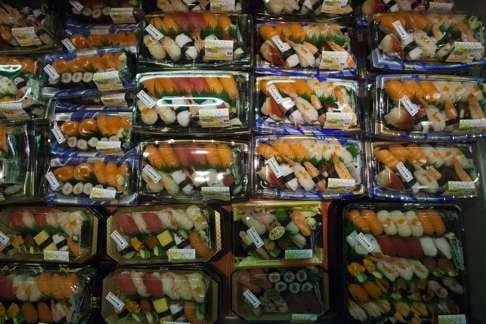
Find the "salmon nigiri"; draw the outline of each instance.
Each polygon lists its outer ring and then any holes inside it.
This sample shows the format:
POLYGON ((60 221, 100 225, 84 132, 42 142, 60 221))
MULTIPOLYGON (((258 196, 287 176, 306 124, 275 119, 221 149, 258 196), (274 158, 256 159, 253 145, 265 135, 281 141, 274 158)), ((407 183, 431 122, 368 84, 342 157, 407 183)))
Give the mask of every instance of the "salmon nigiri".
POLYGON ((400 162, 389 150, 385 149, 379 149, 381 150, 376 150, 374 153, 376 160, 393 170, 395 169, 396 165, 400 162))
POLYGON ((210 91, 215 93, 218 94, 222 93, 224 90, 224 88, 218 78, 214 77, 206 77, 205 79, 209 87, 210 91))
POLYGON ((206 143, 205 148, 207 151, 207 156, 206 156, 208 163, 211 167, 217 168, 220 164, 219 154, 218 154, 217 150, 217 146, 214 144, 207 144, 206 143))
POLYGON ((171 145, 167 144, 160 144, 158 149, 165 162, 166 165, 171 168, 176 168, 180 166, 180 164, 171 145))
POLYGON ((238 93, 237 85, 235 80, 233 76, 229 76, 227 77, 223 77, 219 78, 219 80, 224 89, 224 90, 228 95, 231 100, 236 100, 238 93))
POLYGON ((361 214, 359 210, 353 209, 348 212, 347 215, 348 218, 359 231, 364 232, 369 232, 370 228, 367 220, 361 216, 361 214))
POLYGON ((151 95, 156 95, 156 80, 158 80, 154 78, 151 78, 144 80, 142 83, 145 90, 151 95))
POLYGON ((212 13, 208 11, 202 13, 202 16, 205 22, 207 27, 212 28, 216 28, 218 23, 218 18, 212 13))
POLYGON ((156 168, 160 168, 164 166, 165 164, 164 160, 160 152, 155 146, 151 145, 147 145, 147 146, 144 151, 143 156, 149 161, 150 165, 151 165, 156 168))

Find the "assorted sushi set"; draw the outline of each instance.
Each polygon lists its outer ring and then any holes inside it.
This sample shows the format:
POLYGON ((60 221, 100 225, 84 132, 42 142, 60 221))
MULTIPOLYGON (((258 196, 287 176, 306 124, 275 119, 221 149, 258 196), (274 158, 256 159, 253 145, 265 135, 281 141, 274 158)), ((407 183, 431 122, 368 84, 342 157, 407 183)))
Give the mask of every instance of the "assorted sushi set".
POLYGON ((344 250, 345 282, 347 298, 347 309, 349 316, 358 322, 376 322, 415 323, 434 322, 443 315, 461 314, 465 312, 464 261, 462 247, 462 234, 459 220, 460 208, 454 205, 432 205, 369 203, 371 204, 351 204, 344 208, 344 233, 347 244, 344 250))
POLYGON ((0 222, 0 323, 214 323, 238 316, 240 321, 323 322, 338 316, 338 322, 397 323, 434 323, 469 316, 463 250, 462 209, 449 203, 479 195, 481 185, 472 142, 486 136, 486 89, 484 79, 471 76, 474 68, 485 68, 486 27, 480 18, 452 11, 453 0, 366 0, 356 4, 346 0, 146 0, 8 1, 0 3, 0 222), (456 70, 460 76, 438 74, 456 70), (359 203, 338 202, 360 198, 359 203))
POLYGON ((124 264, 133 263, 174 262, 208 262, 221 248, 221 214, 212 208, 195 205, 161 205, 157 206, 131 207, 119 209, 108 221, 107 254, 118 262, 124 264))

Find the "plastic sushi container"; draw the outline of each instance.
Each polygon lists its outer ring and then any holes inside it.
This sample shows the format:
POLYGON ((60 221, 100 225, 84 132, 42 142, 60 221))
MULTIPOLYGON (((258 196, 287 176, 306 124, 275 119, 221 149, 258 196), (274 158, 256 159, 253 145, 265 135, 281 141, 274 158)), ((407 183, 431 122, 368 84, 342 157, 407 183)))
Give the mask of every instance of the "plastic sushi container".
POLYGON ((358 133, 361 129, 360 112, 358 105, 358 85, 357 81, 347 80, 318 78, 271 76, 256 77, 256 106, 258 107, 255 119, 255 127, 256 131, 263 134, 267 133, 279 135, 350 135, 358 133))
POLYGON ((132 52, 136 52, 137 48, 140 31, 142 24, 104 25, 88 25, 72 23, 67 23, 64 32, 64 38, 60 41, 68 52, 72 52, 80 50, 100 48, 109 48, 118 47, 125 48, 132 52))
POLYGON ((189 202, 208 201, 225 201, 246 199, 248 189, 248 178, 249 148, 246 142, 218 140, 165 140, 153 142, 144 142, 139 145, 141 160, 141 174, 139 182, 139 186, 143 195, 162 201, 185 201, 189 202))
POLYGON ((138 162, 137 157, 133 150, 128 152, 124 156, 104 155, 97 153, 67 152, 53 152, 45 177, 47 188, 45 198, 46 202, 52 204, 89 205, 134 205, 137 199, 136 184, 138 162))
POLYGON ((329 310, 329 301, 328 276, 320 267, 314 266, 307 267, 250 269, 241 269, 233 272, 231 278, 232 310, 245 321, 314 322, 315 322, 329 310))
POLYGON ((259 21, 257 27, 256 47, 258 51, 256 55, 256 72, 263 74, 296 74, 305 75, 314 74, 319 71, 320 75, 328 77, 354 77, 356 73, 356 60, 351 51, 350 29, 330 20, 315 20, 311 21, 293 20, 289 18, 285 21, 268 19, 259 21))
POLYGON ((135 123, 140 132, 155 133, 168 133, 179 134, 183 132, 193 135, 197 133, 218 133, 225 132, 233 134, 237 132, 249 132, 249 126, 250 112, 253 108, 249 73, 242 72, 206 71, 185 71, 183 72, 159 72, 139 74, 137 78, 137 108, 135 114, 135 123))
POLYGON ((384 320, 413 323, 433 322, 445 320, 455 315, 465 320, 467 314, 464 260, 462 244, 463 229, 460 217, 463 211, 456 205, 441 204, 387 203, 353 203, 344 207, 343 212, 345 245, 344 250, 344 289, 348 323, 359 322, 378 323, 384 320))
POLYGON ((485 80, 450 76, 428 75, 386 75, 376 77, 376 93, 374 115, 374 133, 381 137, 389 137, 416 140, 457 140, 479 137, 486 135, 486 117, 485 113, 486 105, 486 85, 485 80))
POLYGON ((90 50, 69 53, 45 55, 43 62, 43 66, 42 77, 46 86, 53 87, 60 89, 73 89, 96 88, 103 92, 124 90, 129 84, 129 82, 132 77, 132 62, 130 54, 123 49, 117 48, 106 49, 90 50))
POLYGON ((372 29, 372 44, 373 49, 371 57, 372 67, 379 70, 404 71, 416 71, 425 72, 456 71, 484 65, 486 61, 484 48, 485 44, 485 27, 479 17, 455 14, 437 14, 433 13, 425 14, 412 11, 408 12, 386 13, 374 15, 372 29))
POLYGON ((416 11, 424 13, 425 12, 446 13, 451 11, 454 7, 455 1, 449 0, 432 1, 422 0, 417 1, 413 0, 398 1, 392 0, 365 0, 360 5, 355 7, 356 17, 356 21, 359 26, 368 26, 369 22, 372 22, 374 14, 383 13, 391 13, 399 11, 416 11))
POLYGON ((91 211, 86 209, 64 207, 35 207, 6 207, 0 211, 0 260, 7 261, 17 260, 15 261, 74 263, 83 263, 95 255, 97 247, 98 217, 91 211))
POLYGON ((336 16, 348 15, 348 14, 352 13, 351 1, 345 0, 315 0, 303 1, 293 0, 289 1, 269 0, 260 0, 260 11, 264 14, 272 16, 292 15, 307 16, 323 15, 336 16))
POLYGON ((146 14, 159 13, 182 12, 186 13, 208 11, 216 13, 238 13, 245 12, 247 5, 252 1, 244 0, 188 0, 162 1, 148 0, 143 2, 143 9, 146 14))
POLYGON ((101 311, 102 316, 107 323, 115 323, 119 322, 128 323, 173 323, 177 322, 194 323, 215 323, 218 317, 220 292, 218 281, 203 270, 185 270, 175 269, 167 270, 128 268, 121 268, 109 274, 103 281, 103 289, 101 311))
POLYGON ((49 100, 49 113, 58 112, 69 112, 83 110, 92 110, 97 111, 104 110, 105 108, 131 111, 131 107, 134 103, 134 99, 135 95, 131 89, 127 89, 121 91, 103 92, 95 88, 88 89, 60 90, 53 88, 44 87, 42 90, 43 97, 49 100))
POLYGON ((129 111, 119 111, 108 109, 104 109, 101 111, 92 111, 56 112, 51 128, 51 147, 55 148, 60 147, 74 150, 82 152, 95 151, 99 152, 120 153, 130 148, 131 133, 132 127, 132 113, 129 111))
POLYGON ((127 264, 207 262, 222 249, 221 214, 215 209, 201 205, 156 205, 154 206, 147 206, 120 208, 108 219, 107 232, 107 254, 120 264, 127 264))
POLYGON ((135 23, 143 18, 143 12, 140 6, 140 0, 100 0, 96 1, 86 0, 74 0, 65 3, 65 9, 68 16, 75 20, 83 23, 126 24, 135 23))
POLYGON ((369 144, 368 165, 370 166, 369 181, 370 196, 374 198, 382 198, 406 201, 427 201, 431 202, 450 201, 460 198, 472 198, 478 196, 479 176, 473 156, 471 144, 436 144, 428 143, 420 144, 396 142, 374 142, 369 144))
POLYGON ((249 67, 251 63, 252 39, 250 31, 252 30, 251 18, 244 14, 222 14, 207 12, 179 12, 146 16, 146 25, 140 45, 140 55, 139 60, 140 64, 177 68, 210 67, 249 67))
POLYGON ((0 38, 0 53, 9 55, 28 54, 36 54, 48 52, 56 49, 56 43, 54 33, 54 16, 50 14, 52 10, 48 5, 48 1, 42 1, 28 2, 27 6, 25 1, 20 2, 11 0, 4 0, 0 5, 0 14, 3 18, 0 27, 2 31, 0 38))
POLYGON ((322 232, 322 217, 321 213, 322 207, 320 201, 250 201, 252 202, 233 204, 233 254, 236 260, 236 267, 253 267, 286 265, 298 263, 303 261, 307 264, 321 264, 324 258, 322 232))
POLYGON ((0 317, 4 322, 21 323, 44 323, 57 322, 82 323, 89 322, 94 311, 93 302, 95 297, 93 283, 95 276, 95 271, 92 267, 74 268, 56 267, 37 264, 22 264, 14 263, 0 268, 0 317))
POLYGON ((355 198, 365 193, 364 172, 364 150, 361 142, 356 140, 321 136, 314 137, 296 136, 256 136, 253 170, 253 195, 257 197, 275 199, 346 199, 355 198))
POLYGON ((33 58, 0 56, 0 118, 11 120, 22 120, 41 119, 46 118, 46 111, 44 106, 39 100, 39 83, 35 78, 38 71, 38 64, 33 58))

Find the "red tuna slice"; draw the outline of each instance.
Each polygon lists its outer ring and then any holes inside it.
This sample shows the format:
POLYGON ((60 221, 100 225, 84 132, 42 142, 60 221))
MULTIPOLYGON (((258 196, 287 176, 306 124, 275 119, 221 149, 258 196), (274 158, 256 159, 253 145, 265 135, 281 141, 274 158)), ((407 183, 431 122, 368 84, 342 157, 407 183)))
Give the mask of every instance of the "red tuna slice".
POLYGON ((164 296, 162 281, 157 277, 156 273, 148 273, 148 272, 143 275, 143 283, 146 288, 148 294, 149 293, 152 297, 156 298, 159 298, 164 296))
POLYGON ((115 223, 120 232, 131 235, 135 234, 139 232, 138 228, 132 217, 127 213, 123 213, 125 214, 119 214, 115 216, 115 223))
POLYGON ((260 286, 253 284, 251 276, 248 270, 241 270, 236 274, 237 276, 237 282, 243 286, 244 287, 248 289, 255 294, 259 294, 262 290, 260 286))
POLYGON ((11 227, 19 229, 27 228, 26 227, 23 222, 23 211, 21 210, 11 210, 8 216, 9 222, 11 227))
POLYGON ((187 31, 191 29, 191 25, 186 13, 179 12, 175 12, 171 14, 171 16, 176 23, 180 28, 182 30, 187 31))
POLYGON ((397 256, 402 257, 410 257, 411 255, 411 253, 406 242, 406 239, 396 237, 396 238, 393 239, 393 245, 395 249, 396 253, 397 256))
POLYGON ((159 233, 164 226, 163 225, 160 219, 156 213, 152 212, 142 212, 141 215, 146 225, 148 231, 152 233, 159 233))
POLYGON ((131 295, 137 294, 137 289, 134 283, 131 278, 130 271, 122 271, 124 272, 117 273, 115 276, 114 280, 116 285, 124 294, 131 295))
POLYGON ((207 165, 207 160, 206 156, 207 154, 207 150, 197 145, 189 145, 188 147, 189 153, 191 157, 191 162, 192 160, 193 164, 200 165, 207 165))
POLYGON ((209 87, 205 79, 206 78, 198 77, 192 77, 194 78, 189 78, 189 80, 192 85, 192 87, 193 91, 201 93, 202 92, 209 92, 209 87))
POLYGON ((394 242, 393 243, 393 238, 388 236, 377 236, 376 239, 378 242, 380 246, 381 250, 383 254, 391 256, 395 256, 395 250, 393 246, 394 242))
POLYGON ((33 216, 35 220, 36 226, 41 227, 47 226, 48 224, 47 219, 48 213, 44 212, 33 212, 33 216))
POLYGON ((250 269, 249 272, 253 283, 264 289, 268 289, 272 288, 272 283, 269 281, 267 276, 265 272, 261 269, 250 269))
POLYGON ((8 277, 4 276, 0 276, 0 298, 6 300, 11 300, 15 299, 15 295, 14 293, 12 280, 8 277))
POLYGON ((185 145, 175 145, 173 149, 179 162, 181 163, 182 167, 186 168, 192 165, 190 150, 191 150, 189 146, 185 145))
POLYGON ((206 27, 206 23, 201 13, 193 12, 187 12, 186 15, 189 21, 189 22, 193 29, 202 29, 206 27))
POLYGON ((172 79, 174 84, 178 91, 184 93, 188 95, 190 95, 192 94, 193 86, 191 82, 190 83, 190 78, 180 77, 175 77, 172 79))
POLYGON ((418 239, 407 239, 406 242, 409 253, 411 257, 416 258, 420 258, 424 256, 423 251, 420 243, 418 239))

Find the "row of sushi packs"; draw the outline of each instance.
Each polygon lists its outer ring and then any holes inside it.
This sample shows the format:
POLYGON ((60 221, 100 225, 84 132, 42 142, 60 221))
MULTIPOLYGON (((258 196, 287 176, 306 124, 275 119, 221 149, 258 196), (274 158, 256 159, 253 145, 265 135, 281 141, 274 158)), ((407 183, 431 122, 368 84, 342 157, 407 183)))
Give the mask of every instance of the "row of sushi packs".
POLYGON ((403 205, 371 204, 352 204, 344 207, 344 233, 347 247, 344 251, 345 281, 347 300, 347 309, 349 316, 357 322, 423 323, 444 319, 451 315, 465 314, 466 305, 464 271, 464 260, 462 248, 462 231, 459 217, 461 210, 456 205, 427 205, 407 204, 403 205))

